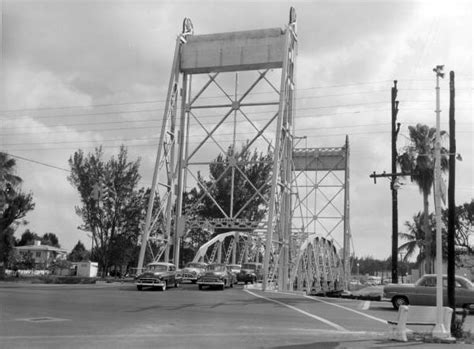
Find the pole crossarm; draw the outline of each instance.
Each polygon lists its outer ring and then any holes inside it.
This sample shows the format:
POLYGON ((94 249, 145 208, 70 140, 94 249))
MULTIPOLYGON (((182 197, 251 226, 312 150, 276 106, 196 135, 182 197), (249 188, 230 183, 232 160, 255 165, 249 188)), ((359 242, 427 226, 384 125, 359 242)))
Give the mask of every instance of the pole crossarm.
POLYGON ((376 184, 376 178, 384 178, 391 177, 389 178, 398 177, 402 177, 411 176, 412 174, 412 172, 403 172, 389 173, 383 172, 378 174, 374 171, 373 173, 369 175, 369 177, 374 179, 374 184, 376 184))

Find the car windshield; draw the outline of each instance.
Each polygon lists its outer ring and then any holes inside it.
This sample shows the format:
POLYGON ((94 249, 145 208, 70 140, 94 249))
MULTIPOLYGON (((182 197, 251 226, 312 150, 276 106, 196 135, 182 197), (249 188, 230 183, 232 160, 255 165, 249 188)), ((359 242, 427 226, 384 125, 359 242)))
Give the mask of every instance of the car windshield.
POLYGON ((147 267, 147 271, 152 271, 156 272, 167 271, 167 266, 165 265, 150 265, 147 267))
POLYGON ((204 266, 202 264, 196 263, 189 263, 185 266, 188 268, 203 268, 204 266))
MULTIPOLYGON (((416 282, 416 285, 419 286, 432 287, 436 287, 437 282, 436 277, 437 276, 425 276, 416 282)), ((461 288, 474 289, 474 285, 468 280, 463 278, 456 277, 455 282, 455 287, 457 288, 461 288)), ((443 277, 443 287, 447 287, 447 277, 443 277)))
POLYGON ((254 264, 243 264, 242 267, 242 269, 249 269, 256 270, 257 266, 254 264))
POLYGON ((207 268, 207 270, 212 271, 224 271, 226 270, 226 266, 224 265, 209 265, 207 268))

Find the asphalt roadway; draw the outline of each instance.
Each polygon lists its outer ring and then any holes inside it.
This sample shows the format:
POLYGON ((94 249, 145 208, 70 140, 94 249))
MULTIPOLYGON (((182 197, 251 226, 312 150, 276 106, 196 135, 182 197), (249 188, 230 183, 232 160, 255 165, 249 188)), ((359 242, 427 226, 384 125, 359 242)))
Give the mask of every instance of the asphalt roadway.
MULTIPOLYGON (((133 284, 119 283, 88 285, 37 285, 17 283, 0 283, 0 348, 238 348, 334 348, 401 347, 407 344, 388 341, 386 320, 395 319, 397 314, 388 302, 374 302, 344 299, 318 298, 295 294, 286 294, 246 289, 241 285, 223 291, 208 289, 200 291, 196 285, 188 284, 162 291, 149 290, 137 291, 133 284)), ((419 342, 416 347, 428 347, 419 342)), ((472 315, 468 318, 472 326, 472 315)))

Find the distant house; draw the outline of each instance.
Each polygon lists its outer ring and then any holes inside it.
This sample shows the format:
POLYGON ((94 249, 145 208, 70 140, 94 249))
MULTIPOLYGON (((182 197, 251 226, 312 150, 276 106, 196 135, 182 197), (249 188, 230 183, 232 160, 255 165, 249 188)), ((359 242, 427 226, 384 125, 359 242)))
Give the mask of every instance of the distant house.
POLYGON ((67 250, 47 245, 42 245, 40 240, 36 240, 33 245, 19 246, 14 248, 23 256, 30 254, 29 255, 33 258, 35 265, 35 269, 46 269, 54 260, 61 259, 66 259, 68 251, 67 250))

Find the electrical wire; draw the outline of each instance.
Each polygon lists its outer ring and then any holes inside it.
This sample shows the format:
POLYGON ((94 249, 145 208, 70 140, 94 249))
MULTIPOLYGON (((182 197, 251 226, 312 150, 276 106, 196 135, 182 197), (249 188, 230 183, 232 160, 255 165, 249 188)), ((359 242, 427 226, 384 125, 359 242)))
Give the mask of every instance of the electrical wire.
POLYGON ((70 170, 66 169, 56 166, 42 162, 36 160, 30 159, 16 155, 10 154, 12 153, 2 152, 9 156, 15 158, 23 160, 29 162, 52 168, 60 170, 67 172, 70 172, 70 170))

